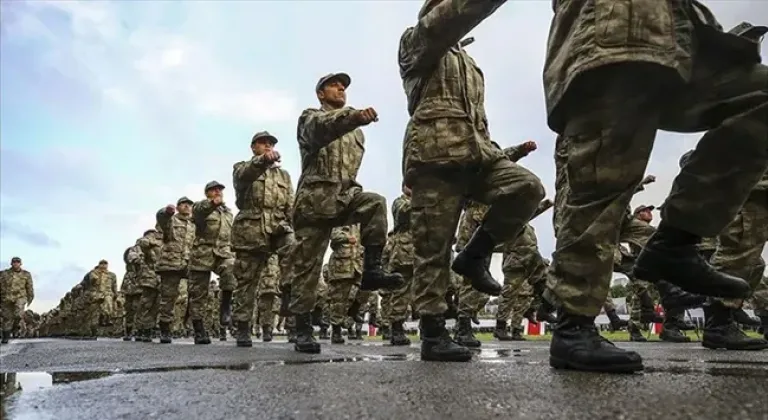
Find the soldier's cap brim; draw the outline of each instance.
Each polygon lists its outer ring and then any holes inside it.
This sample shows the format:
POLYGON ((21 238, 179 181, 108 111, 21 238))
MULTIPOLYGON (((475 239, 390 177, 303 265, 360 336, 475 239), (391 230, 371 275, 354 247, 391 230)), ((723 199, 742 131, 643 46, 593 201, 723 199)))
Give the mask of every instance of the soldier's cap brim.
POLYGON ((20 263, 22 261, 20 257, 12 257, 11 262, 11 263, 15 262, 19 262, 20 263))
POLYGON ((100 265, 103 264, 108 264, 108 261, 104 259, 100 260, 98 264, 100 265))
POLYGON ((636 214, 647 210, 649 211, 652 211, 656 209, 656 206, 650 205, 642 205, 638 207, 634 210, 635 215, 636 214))
POLYGON ((155 229, 148 229, 150 230, 146 230, 143 234, 143 236, 145 236, 149 234, 153 234, 157 232, 155 229))
POLYGON ((262 139, 266 139, 270 140, 272 144, 277 144, 278 140, 275 136, 271 135, 268 131, 262 131, 257 133, 252 137, 251 144, 254 144, 257 140, 262 139))
POLYGON ((183 203, 194 204, 194 203, 192 200, 185 196, 182 197, 177 200, 177 206, 183 204, 183 203))
POLYGON ((226 187, 225 186, 217 181, 211 181, 205 185, 205 187, 204 191, 206 192, 212 189, 219 188, 219 189, 223 189, 226 187))
POLYGON ((345 89, 349 87, 351 83, 351 77, 347 73, 340 72, 336 73, 331 73, 324 76, 320 78, 316 85, 315 91, 317 92, 321 90, 328 82, 337 80, 341 82, 345 89))

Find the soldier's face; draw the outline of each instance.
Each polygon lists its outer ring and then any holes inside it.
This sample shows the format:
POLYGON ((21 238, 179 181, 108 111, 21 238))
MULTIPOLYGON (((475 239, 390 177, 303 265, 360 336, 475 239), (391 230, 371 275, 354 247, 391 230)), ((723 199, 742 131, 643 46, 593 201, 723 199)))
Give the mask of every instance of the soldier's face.
POLYGON ((184 215, 187 215, 191 213, 191 205, 188 203, 184 202, 177 206, 177 208, 178 212, 184 215))
POLYGON ((322 102, 330 105, 336 108, 342 108, 346 103, 346 89, 340 81, 332 80, 325 84, 321 90, 317 92, 318 99, 322 102))
POLYGON ((254 155, 259 156, 263 155, 273 149, 273 145, 271 141, 267 139, 257 139, 251 146, 254 155))
POLYGON ((106 271, 108 267, 108 264, 104 263, 98 265, 98 268, 103 271, 106 271))
POLYGON ((223 189, 219 188, 212 188, 206 191, 206 198, 211 199, 215 198, 213 197, 218 197, 223 198, 223 189))
POLYGON ((19 270, 21 267, 21 262, 17 261, 13 261, 11 264, 12 268, 15 270, 19 270))
POLYGON ((638 218, 643 221, 648 223, 652 222, 653 218, 652 212, 650 210, 647 210, 643 211, 638 214, 638 218))

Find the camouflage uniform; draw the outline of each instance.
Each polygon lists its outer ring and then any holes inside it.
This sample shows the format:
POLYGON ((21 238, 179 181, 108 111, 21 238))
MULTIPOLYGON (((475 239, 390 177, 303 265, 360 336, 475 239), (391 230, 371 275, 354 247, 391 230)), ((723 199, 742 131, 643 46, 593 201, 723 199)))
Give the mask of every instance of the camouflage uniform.
POLYGON ((97 266, 83 277, 83 289, 85 293, 86 306, 85 315, 88 317, 82 321, 90 328, 91 336, 97 336, 99 327, 112 326, 111 320, 114 310, 114 298, 117 293, 117 279, 114 273, 106 270, 102 270, 97 266))
MULTIPOLYGON (((236 194, 236 205, 240 211, 235 218, 232 233, 232 247, 236 254, 234 272, 236 280, 235 301, 233 307, 233 319, 238 325, 238 343, 242 346, 252 346, 250 336, 251 328, 250 324, 256 302, 256 292, 260 282, 260 276, 270 256, 276 253, 279 259, 280 275, 287 279, 291 269, 287 255, 293 243, 293 231, 291 213, 291 207, 293 203, 293 188, 291 178, 288 172, 277 165, 266 162, 262 156, 254 156, 249 160, 236 163, 233 168, 233 183, 236 194)), ((253 135, 252 143, 261 138, 268 138, 277 144, 277 139, 265 131, 253 135)))
POLYGON ((688 248, 697 238, 716 235, 734 216, 768 166, 768 137, 764 135, 768 119, 765 90, 768 81, 768 67, 761 65, 756 43, 724 33, 710 12, 697 1, 632 1, 632 7, 618 7, 615 1, 593 0, 578 2, 553 2, 554 15, 549 36, 544 78, 549 127, 565 138, 568 187, 561 211, 564 224, 559 231, 553 264, 551 285, 564 311, 553 338, 550 363, 558 367, 570 367, 584 370, 631 371, 642 368, 640 355, 603 343, 588 352, 577 350, 596 339, 593 321, 605 300, 612 275, 614 251, 624 212, 645 172, 657 130, 692 132, 708 130, 682 172, 678 175, 663 209, 661 226, 638 258, 636 265, 641 274, 668 278, 692 292, 714 293, 709 288, 722 284, 717 293, 743 293, 745 283, 710 272, 702 279, 691 270, 707 271, 699 260, 662 251, 676 237, 688 248), (735 131, 742 133, 738 148, 727 139, 735 131))
POLYGON ((10 268, 0 272, 0 325, 2 333, 2 341, 7 343, 13 330, 19 327, 19 323, 22 322, 25 307, 31 304, 34 298, 34 290, 32 277, 30 273, 23 269, 16 270, 10 268))
POLYGON ((454 260, 453 267, 473 272, 472 280, 500 291, 500 285, 492 280, 482 260, 491 254, 494 245, 517 237, 545 195, 541 181, 531 172, 507 159, 502 152, 492 145, 484 105, 484 81, 482 72, 459 43, 463 37, 505 2, 496 0, 467 0, 439 2, 428 0, 420 10, 416 26, 407 28, 400 39, 399 54, 400 73, 408 102, 409 119, 403 146, 403 167, 404 181, 412 190, 412 231, 414 247, 414 278, 412 286, 415 310, 421 314, 423 358, 469 360, 471 353, 447 340, 443 315, 448 307, 445 298, 450 279, 451 246, 465 198, 491 206, 470 246, 454 260))
POLYGON ((281 275, 279 259, 277 254, 272 254, 267 261, 259 275, 257 313, 259 321, 257 325, 261 327, 263 337, 268 337, 267 342, 271 338, 274 327, 274 321, 276 313, 275 308, 279 308, 279 303, 281 275))
POLYGON ((208 296, 208 300, 205 307, 204 324, 206 331, 211 331, 214 335, 218 335, 219 331, 218 327, 219 325, 219 318, 218 314, 219 312, 220 290, 218 285, 215 281, 211 281, 209 285, 208 296))
MULTIPOLYGON (((317 283, 320 276, 323 257, 328 247, 332 230, 336 227, 360 224, 360 245, 365 248, 365 261, 361 289, 366 290, 376 289, 390 281, 397 283, 397 276, 385 276, 381 270, 381 258, 387 231, 386 204, 385 198, 378 194, 364 191, 356 179, 363 158, 365 139, 357 118, 358 112, 349 106, 337 110, 325 104, 319 109, 305 109, 298 120, 297 134, 302 163, 302 171, 297 190, 294 212, 294 221, 296 229, 296 244, 292 252, 294 274, 290 306, 290 311, 296 315, 297 331, 296 351, 319 352, 319 346, 312 337, 311 312, 315 307, 317 296, 317 283)), ((345 84, 349 86, 349 76, 342 74, 324 76, 318 83, 315 90, 320 91, 326 82, 335 77, 345 79, 345 84)), ((329 290, 329 298, 333 300, 334 293, 329 290)))
MULTIPOLYGON (((359 225, 332 228, 330 245, 332 253, 328 262, 328 284, 329 318, 332 329, 332 343, 343 343, 344 341, 341 335, 341 329, 347 319, 348 314, 353 315, 350 311, 355 300, 362 275, 363 248, 360 244, 360 230, 359 225), (355 241, 354 245, 351 240, 355 241)), ((355 305, 358 309, 361 305, 355 305)))
POLYGON ((387 322, 391 329, 391 335, 390 340, 393 345, 408 345, 411 341, 406 337, 403 323, 407 320, 409 306, 413 301, 411 289, 413 277, 413 254, 414 250, 411 232, 411 198, 404 193, 393 202, 392 213, 394 224, 393 235, 387 239, 389 249, 386 266, 388 271, 400 273, 405 281, 404 286, 384 295, 382 301, 382 316, 386 304, 387 310, 387 322))
POLYGON ((137 341, 151 342, 155 326, 157 322, 159 306, 159 295, 160 279, 155 270, 156 264, 160 257, 160 252, 162 245, 162 233, 152 230, 145 232, 143 237, 137 240, 136 246, 131 248, 128 254, 128 260, 137 267, 136 272, 136 283, 142 292, 138 305, 135 322, 138 330, 136 337, 137 341))
POLYGON ((188 293, 189 289, 187 279, 181 279, 179 286, 179 292, 175 302, 173 311, 174 315, 171 330, 173 336, 177 337, 181 337, 186 335, 188 328, 188 307, 189 297, 188 293))
MULTIPOLYGON (((125 264, 125 274, 120 286, 120 290, 124 298, 124 340, 129 341, 132 337, 137 315, 139 302, 141 298, 141 289, 137 284, 137 272, 139 267, 127 259, 132 247, 126 249, 123 255, 123 259, 125 264)), ((141 253, 139 248, 136 254, 141 253)), ((136 248, 138 245, 134 245, 136 248)))
MULTIPOLYGON (((190 252, 188 295, 189 299, 188 308, 189 318, 195 331, 195 339, 198 344, 205 344, 209 341, 207 332, 204 327, 205 310, 208 302, 208 295, 211 273, 216 273, 219 277, 219 286, 223 291, 233 292, 235 285, 233 270, 234 266, 234 256, 231 250, 231 236, 234 217, 232 211, 223 202, 218 206, 206 198, 193 204, 192 213, 196 228, 195 239, 190 252)), ((224 186, 214 181, 207 184, 205 188, 206 193, 209 189, 224 186)))
MULTIPOLYGON (((158 312, 158 322, 161 332, 161 342, 170 343, 170 327, 174 320, 174 306, 178 297, 181 280, 188 278, 190 267, 190 253, 196 234, 196 227, 192 216, 176 213, 172 215, 167 213, 165 207, 156 212, 156 220, 163 233, 163 243, 159 259, 156 265, 155 270, 160 277, 160 300, 158 312)), ((184 203, 195 204, 188 197, 181 197, 177 202, 177 206, 184 203)), ((198 271, 201 266, 197 266, 198 271)))

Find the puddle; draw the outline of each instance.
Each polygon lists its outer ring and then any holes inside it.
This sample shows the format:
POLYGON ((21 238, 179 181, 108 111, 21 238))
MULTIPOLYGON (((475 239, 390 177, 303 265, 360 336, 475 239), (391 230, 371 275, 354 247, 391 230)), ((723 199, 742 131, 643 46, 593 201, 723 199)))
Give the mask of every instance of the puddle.
POLYGON ((762 369, 752 369, 745 367, 718 367, 696 366, 680 366, 662 367, 646 366, 644 372, 647 373, 658 373, 683 375, 696 374, 703 374, 712 376, 729 377, 741 377, 764 378, 768 378, 768 370, 762 369))

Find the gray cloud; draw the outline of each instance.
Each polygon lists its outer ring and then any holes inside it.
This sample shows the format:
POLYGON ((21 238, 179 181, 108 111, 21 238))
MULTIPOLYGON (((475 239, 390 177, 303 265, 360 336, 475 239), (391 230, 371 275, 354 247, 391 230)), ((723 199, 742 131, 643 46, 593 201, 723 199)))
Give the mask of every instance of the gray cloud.
MULTIPOLYGON (((58 301, 78 283, 80 282, 89 269, 75 264, 65 264, 56 268, 43 270, 39 272, 32 272, 35 289, 36 300, 47 301, 55 301, 58 305, 58 301)), ((46 307, 44 310, 51 309, 46 307)))
POLYGON ((0 222, 0 234, 4 237, 13 237, 28 244, 38 247, 59 248, 61 247, 61 243, 44 232, 17 222, 3 218, 0 222))

